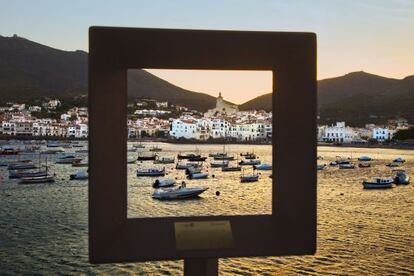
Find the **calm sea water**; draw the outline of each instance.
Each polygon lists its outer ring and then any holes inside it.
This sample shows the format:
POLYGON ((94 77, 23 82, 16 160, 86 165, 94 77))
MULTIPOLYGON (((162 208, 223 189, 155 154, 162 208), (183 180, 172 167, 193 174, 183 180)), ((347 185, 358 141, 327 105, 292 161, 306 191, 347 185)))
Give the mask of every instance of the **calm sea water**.
MULTIPOLYGON (((320 147, 317 151, 325 158, 318 163, 327 163, 338 156, 356 158, 361 155, 368 155, 375 158, 371 168, 344 170, 332 167, 318 173, 318 253, 313 256, 220 259, 220 273, 226 275, 323 274, 381 275, 385 274, 414 275, 414 184, 381 191, 363 190, 361 183, 363 179, 376 176, 392 176, 391 170, 385 164, 399 155, 408 161, 402 166, 413 178, 414 174, 414 152, 406 150, 320 147)), ((77 170, 69 165, 52 164, 57 156, 49 158, 49 163, 59 178, 54 184, 19 185, 17 180, 8 180, 6 167, 0 167, 0 274, 151 274, 182 275, 182 262, 176 261, 98 265, 88 264, 87 239, 87 181, 69 181, 69 175, 77 170)), ((174 165, 165 165, 170 177, 186 181, 187 186, 206 186, 210 188, 197 200, 170 202, 161 202, 151 199, 152 180, 135 177, 136 168, 153 167, 150 162, 128 165, 128 213, 129 217, 156 216, 241 214, 265 214, 271 211, 271 182, 268 176, 271 172, 263 172, 258 183, 239 184, 239 172, 221 173, 219 169, 205 168, 211 174, 208 180, 185 180, 184 172, 171 169, 174 165), (214 194, 220 190, 220 197, 214 194)), ((164 149, 161 156, 172 156, 182 152, 199 150, 202 154, 223 150, 219 145, 180 145, 158 144, 164 149)), ((254 151, 262 161, 271 162, 271 146, 230 145, 227 151, 235 153, 254 151)), ((137 155, 129 152, 129 157, 137 155)), ((78 154, 87 158, 86 154, 78 154)))

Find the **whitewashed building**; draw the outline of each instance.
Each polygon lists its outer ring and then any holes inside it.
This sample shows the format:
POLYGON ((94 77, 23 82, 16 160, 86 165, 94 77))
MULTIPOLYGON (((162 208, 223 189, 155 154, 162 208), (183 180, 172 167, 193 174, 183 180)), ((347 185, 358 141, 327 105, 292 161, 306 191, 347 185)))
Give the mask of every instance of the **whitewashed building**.
POLYGON ((392 138, 392 132, 387 128, 374 128, 372 131, 372 138, 377 140, 378 142, 382 142, 393 139, 392 138))
POLYGON ((351 143, 356 137, 356 133, 354 131, 351 127, 345 125, 345 122, 337 122, 336 125, 325 127, 324 132, 322 139, 325 142, 347 143, 351 143))

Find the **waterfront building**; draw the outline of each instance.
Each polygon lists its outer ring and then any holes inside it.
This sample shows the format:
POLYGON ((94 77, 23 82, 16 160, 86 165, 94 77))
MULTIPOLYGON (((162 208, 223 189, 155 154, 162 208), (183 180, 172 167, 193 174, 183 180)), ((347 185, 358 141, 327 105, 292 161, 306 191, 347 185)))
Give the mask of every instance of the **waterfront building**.
POLYGON ((392 135, 393 133, 387 128, 383 128, 377 127, 372 130, 372 138, 378 141, 379 142, 384 142, 392 139, 392 135))
POLYGON ((347 143, 351 143, 356 137, 356 133, 354 131, 351 127, 345 125, 345 122, 337 122, 336 125, 325 127, 324 132, 322 139, 325 142, 347 143))

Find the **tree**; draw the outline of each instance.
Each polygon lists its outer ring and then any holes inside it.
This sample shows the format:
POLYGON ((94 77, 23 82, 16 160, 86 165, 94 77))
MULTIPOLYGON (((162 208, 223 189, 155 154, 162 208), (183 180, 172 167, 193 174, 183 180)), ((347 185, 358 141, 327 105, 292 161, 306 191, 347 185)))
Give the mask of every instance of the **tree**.
POLYGON ((408 129, 401 129, 396 132, 393 137, 394 140, 403 140, 414 139, 414 127, 412 127, 408 129))

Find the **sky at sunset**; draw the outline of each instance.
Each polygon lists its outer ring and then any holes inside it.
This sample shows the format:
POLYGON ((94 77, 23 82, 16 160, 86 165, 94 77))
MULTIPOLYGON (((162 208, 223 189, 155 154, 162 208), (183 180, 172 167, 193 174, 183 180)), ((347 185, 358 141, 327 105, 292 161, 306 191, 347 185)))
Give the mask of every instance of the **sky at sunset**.
MULTIPOLYGON (((388 77, 399 78, 414 74, 414 0, 366 0, 357 1, 335 0, 316 1, 298 0, 294 1, 262 0, 255 0, 169 1, 158 0, 146 1, 133 0, 127 1, 106 1, 90 0, 86 1, 18 0, 9 1, 0 0, 0 36, 10 36, 15 34, 52 47, 67 50, 88 50, 88 27, 92 25, 137 27, 269 31, 308 31, 317 33, 318 43, 318 79, 339 76, 354 71, 364 71, 388 77)), ((270 91, 271 83, 271 75, 267 72, 249 74, 245 72, 169 72, 156 70, 151 72, 165 79, 184 88, 207 93, 216 96, 220 90, 226 99, 239 103, 270 91)))

